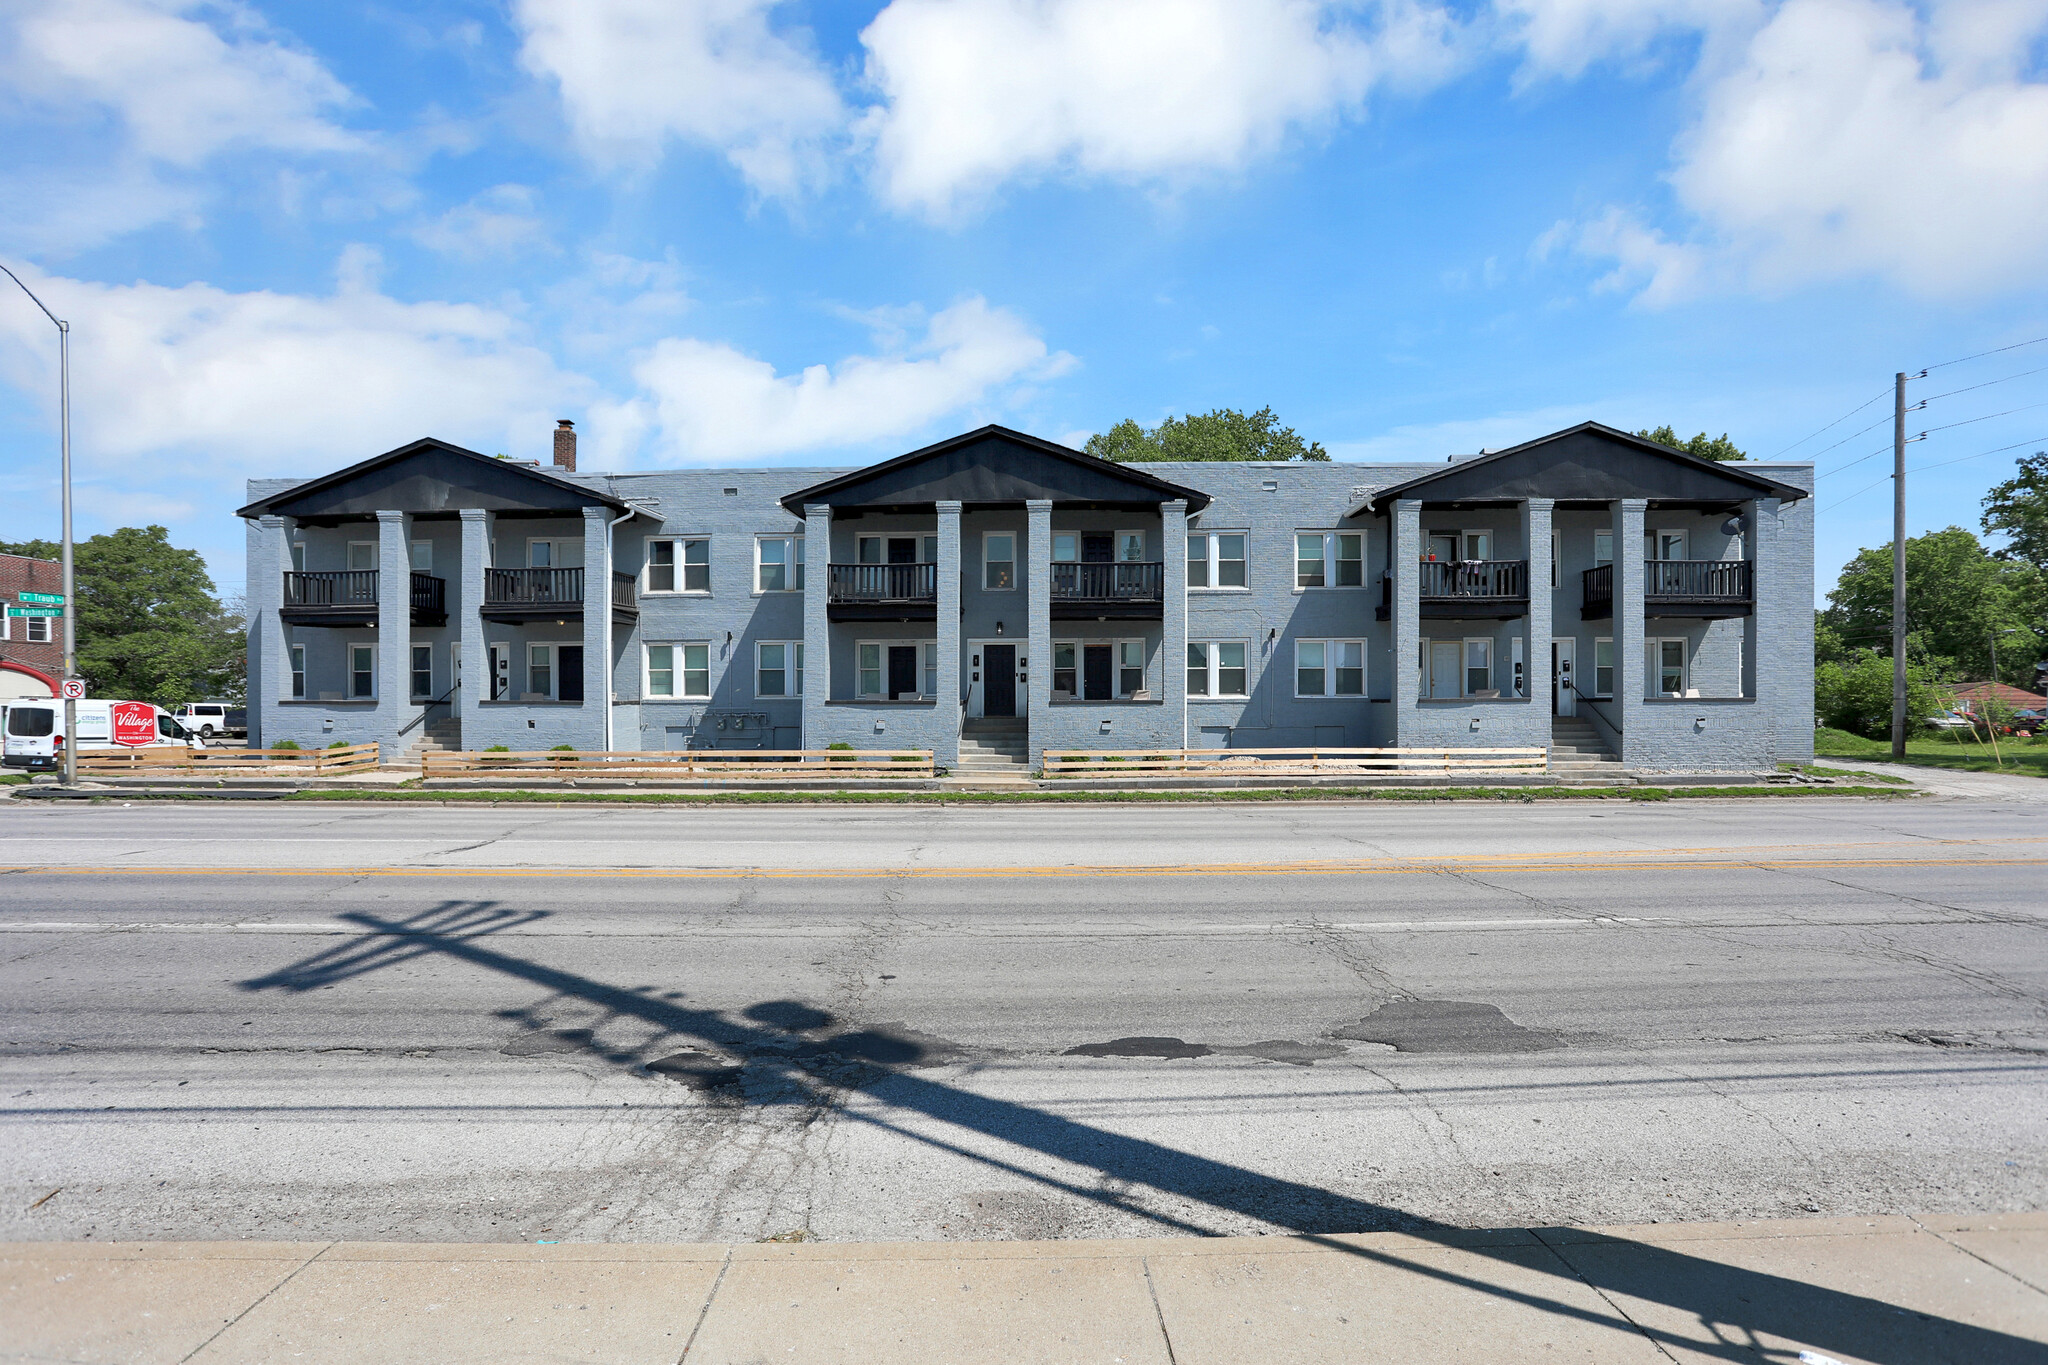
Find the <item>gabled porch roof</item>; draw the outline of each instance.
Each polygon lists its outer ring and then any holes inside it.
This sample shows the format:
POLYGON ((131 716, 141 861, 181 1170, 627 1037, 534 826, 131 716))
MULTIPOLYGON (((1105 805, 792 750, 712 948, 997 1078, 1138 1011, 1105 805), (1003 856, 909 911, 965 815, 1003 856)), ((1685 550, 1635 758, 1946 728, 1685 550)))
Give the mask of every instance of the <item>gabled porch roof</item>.
POLYGON ((397 510, 424 517, 453 517, 462 508, 478 508, 509 516, 576 516, 586 506, 602 506, 619 513, 628 510, 623 500, 541 470, 487 456, 434 438, 423 438, 336 472, 293 486, 237 510, 244 519, 275 514, 310 523, 362 520, 380 510, 397 510))

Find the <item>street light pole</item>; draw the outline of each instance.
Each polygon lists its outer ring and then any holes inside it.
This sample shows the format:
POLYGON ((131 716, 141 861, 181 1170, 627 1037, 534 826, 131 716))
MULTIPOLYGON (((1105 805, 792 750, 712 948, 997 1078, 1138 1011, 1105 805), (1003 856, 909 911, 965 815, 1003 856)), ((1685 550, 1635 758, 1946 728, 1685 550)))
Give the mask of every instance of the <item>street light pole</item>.
MULTIPOLYGON (((33 291, 10 269, 1 263, 0 268, 12 279, 58 329, 60 340, 60 425, 63 661, 62 680, 67 684, 76 677, 76 600, 73 532, 71 464, 69 322, 56 317, 33 291)), ((76 701, 66 687, 63 700, 64 722, 61 781, 68 787, 76 782, 76 701)))

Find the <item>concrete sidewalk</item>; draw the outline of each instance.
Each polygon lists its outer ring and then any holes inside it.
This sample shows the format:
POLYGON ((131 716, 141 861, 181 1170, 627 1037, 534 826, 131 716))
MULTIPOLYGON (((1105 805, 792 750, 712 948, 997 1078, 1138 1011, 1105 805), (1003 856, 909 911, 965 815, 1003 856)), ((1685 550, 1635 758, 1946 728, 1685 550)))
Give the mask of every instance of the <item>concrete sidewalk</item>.
POLYGON ((1653 1361, 2044 1362, 2048 1351, 2048 1214, 2030 1214, 1263 1238, 971 1243, 690 1245, 162 1244, 19 1243, 0 1247, 0 1360, 146 1363, 560 1361, 977 1365, 981 1362, 1100 1362, 1104 1365, 1246 1365, 1250 1362, 1653 1361))

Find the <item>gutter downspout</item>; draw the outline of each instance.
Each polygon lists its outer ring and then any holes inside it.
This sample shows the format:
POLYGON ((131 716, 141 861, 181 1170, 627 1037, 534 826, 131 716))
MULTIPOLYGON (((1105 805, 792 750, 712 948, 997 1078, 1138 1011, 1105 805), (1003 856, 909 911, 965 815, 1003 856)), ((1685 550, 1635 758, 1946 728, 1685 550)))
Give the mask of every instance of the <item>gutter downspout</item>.
POLYGON ((613 659, 613 621, 610 600, 610 574, 614 572, 614 543, 613 531, 616 526, 641 514, 643 509, 633 506, 629 500, 627 512, 607 523, 605 530, 605 562, 607 577, 602 587, 602 608, 604 612, 604 654, 603 665, 606 675, 606 700, 603 715, 603 748, 606 753, 612 752, 614 738, 613 717, 615 684, 613 659))

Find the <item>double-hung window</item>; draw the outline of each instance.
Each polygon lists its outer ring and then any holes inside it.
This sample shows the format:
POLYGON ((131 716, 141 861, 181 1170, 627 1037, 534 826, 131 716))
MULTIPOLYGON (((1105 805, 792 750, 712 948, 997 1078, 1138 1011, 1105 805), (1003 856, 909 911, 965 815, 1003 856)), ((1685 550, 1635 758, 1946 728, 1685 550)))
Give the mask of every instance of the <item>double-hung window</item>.
POLYGON ((1360 532, 1301 532, 1296 535, 1296 589, 1363 586, 1364 533, 1360 532))
POLYGON ((650 593, 686 592, 702 594, 710 592, 710 540, 703 537, 654 538, 647 542, 647 558, 643 591, 650 593))
POLYGON ((1247 587, 1247 535, 1243 532, 1206 532, 1188 535, 1187 587, 1205 589, 1241 589, 1247 587))
POLYGON ((984 574, 983 589, 992 591, 1011 590, 1016 587, 1016 536, 1011 532, 986 532, 983 537, 983 566, 984 574))
POLYGON ((1464 640, 1464 694, 1470 696, 1493 689, 1493 640, 1488 637, 1471 637, 1464 640))
POLYGON ((1144 640, 1124 640, 1117 643, 1118 672, 1117 683, 1118 696, 1128 697, 1146 689, 1145 648, 1144 640))
POLYGON ((645 646, 646 675, 643 684, 643 695, 648 698, 705 700, 709 698, 708 642, 680 642, 676 643, 650 643, 645 646))
POLYGON ((25 640, 29 643, 51 643, 53 639, 53 617, 23 617, 25 628, 25 640))
POLYGON ((1596 530, 1594 534, 1593 561, 1594 566, 1610 565, 1613 561, 1613 536, 1611 530, 1596 530))
POLYGON ((379 566, 379 543, 372 541, 352 541, 347 544, 347 567, 351 572, 375 571, 379 566))
POLYGON ((433 565, 432 542, 427 540, 412 540, 409 547, 410 559, 410 568, 415 571, 431 572, 433 565))
POLYGON ((756 538, 756 591, 762 593, 804 590, 805 543, 803 536, 777 536, 761 536, 756 538))
POLYGON ((756 645, 756 698, 798 697, 802 695, 803 681, 803 643, 799 641, 761 642, 756 645))
POLYGON ((1610 698, 1614 695, 1615 674, 1614 663, 1614 642, 1612 638, 1596 638, 1594 642, 1594 693, 1597 697, 1610 698))
POLYGON ((1188 645, 1187 670, 1187 690, 1190 697, 1243 697, 1247 695, 1248 673, 1246 662, 1249 647, 1243 641, 1191 641, 1188 645))
POLYGON ((290 695, 293 699, 304 699, 306 695, 306 646, 294 643, 290 648, 291 688, 290 695))
POLYGON ((371 644, 350 644, 348 648, 350 687, 349 694, 352 699, 373 699, 375 695, 376 655, 376 646, 371 644))
POLYGON ((410 695, 415 698, 431 697, 433 693, 432 648, 431 644, 413 644, 411 648, 411 662, 410 695))
POLYGON ((528 674, 526 691, 544 698, 552 698, 554 694, 555 652, 553 645, 542 643, 528 643, 528 674))
POLYGON ((1649 639, 1645 641, 1646 662, 1651 693, 1682 697, 1688 690, 1689 641, 1682 637, 1649 639))
POLYGON ((1297 640, 1295 644, 1296 692, 1297 697, 1360 697, 1364 695, 1364 653, 1362 640, 1297 640))

